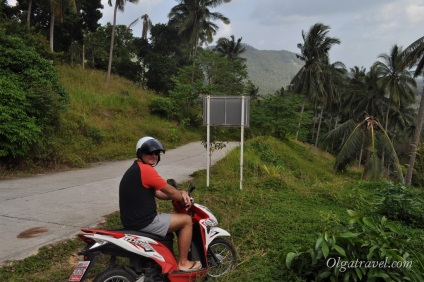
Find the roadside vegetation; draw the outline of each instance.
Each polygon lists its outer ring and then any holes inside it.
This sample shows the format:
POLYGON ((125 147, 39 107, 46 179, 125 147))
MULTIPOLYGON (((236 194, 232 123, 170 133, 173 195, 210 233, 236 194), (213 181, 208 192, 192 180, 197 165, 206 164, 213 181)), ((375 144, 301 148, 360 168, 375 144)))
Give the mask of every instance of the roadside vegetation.
MULTIPOLYGON (((59 1, 34 1, 18 0, 15 8, 2 1, 0 7, 0 180, 43 172, 81 168, 100 162, 134 158, 134 144, 142 136, 151 135, 161 140, 168 149, 193 141, 205 141, 205 135, 202 123, 202 95, 249 96, 251 104, 250 127, 245 131, 244 180, 243 190, 239 189, 239 152, 234 150, 211 170, 211 187, 204 187, 205 171, 193 173, 193 182, 198 186, 193 196, 216 213, 223 227, 230 231, 239 255, 238 265, 224 281, 351 281, 424 281, 424 220, 422 210, 424 203, 424 158, 422 152, 421 130, 424 120, 424 98, 417 112, 417 87, 415 78, 423 74, 424 60, 424 36, 403 49, 395 44, 369 68, 355 67, 348 70, 342 62, 330 62, 330 48, 343 42, 330 35, 330 27, 319 22, 301 32, 303 42, 298 43, 299 53, 295 56, 304 64, 286 88, 262 96, 249 77, 240 37, 220 38, 213 49, 203 49, 204 43, 212 43, 218 27, 210 18, 228 25, 231 20, 213 9, 232 0, 192 1, 182 0, 169 12, 169 23, 152 25, 143 14, 143 38, 134 38, 130 28, 115 23, 99 26, 101 0, 59 1), (413 262, 410 268, 374 268, 360 267, 345 269, 328 267, 326 260, 339 258, 350 260, 413 262), (202 17, 192 12, 192 4, 202 17)), ((66 281, 79 258, 76 254, 83 244, 74 238, 41 249, 37 255, 0 267, 0 281, 66 281)), ((239 140, 238 129, 213 127, 211 137, 216 149, 222 141, 239 140)), ((109 216, 101 228, 120 227, 117 213, 109 216)), ((126 1, 108 1, 118 6, 115 12, 124 8, 126 1)), ((162 203, 160 209, 169 210, 162 203)))
MULTIPOLYGON (((132 158, 134 157, 135 143, 141 137, 150 135, 160 139, 167 145, 167 149, 196 140, 200 140, 201 136, 199 130, 188 127, 182 127, 178 123, 159 118, 151 114, 149 110, 149 103, 156 96, 151 92, 143 90, 133 83, 123 78, 116 76, 107 89, 103 84, 105 72, 94 70, 83 70, 66 66, 58 66, 57 71, 58 80, 66 91, 68 102, 61 106, 66 109, 57 114, 58 120, 48 136, 44 129, 41 141, 28 140, 31 145, 31 156, 19 155, 0 164, 0 179, 33 174, 39 172, 55 171, 87 167, 94 163, 132 158)), ((28 150, 12 140, 13 148, 18 152, 28 152, 28 150)), ((28 138, 28 134, 24 136, 28 138)))
MULTIPOLYGON (((115 5, 113 22, 101 27, 98 23, 103 6, 100 0, 62 1, 34 1, 18 0, 13 8, 3 1, 0 5, 1 64, 0 89, 2 110, 0 114, 0 176, 13 171, 34 171, 38 168, 52 168, 81 167, 93 162, 116 159, 128 155, 130 140, 142 133, 152 135, 171 144, 180 144, 202 134, 202 99, 203 95, 224 96, 251 96, 251 127, 246 134, 247 138, 264 135, 280 138, 292 137, 337 156, 337 162, 334 169, 341 171, 354 162, 365 167, 363 179, 389 179, 410 185, 422 187, 424 160, 419 152, 422 126, 424 121, 424 98, 417 111, 417 78, 423 74, 424 37, 419 38, 404 49, 395 44, 386 52, 381 54, 368 70, 364 67, 346 68, 343 62, 330 62, 330 50, 343 42, 332 36, 330 26, 317 22, 301 32, 303 42, 297 44, 299 54, 294 54, 301 66, 288 85, 273 93, 262 94, 249 76, 242 37, 219 38, 213 48, 202 48, 213 42, 220 23, 228 24, 232 21, 216 9, 232 0, 194 1, 182 0, 169 11, 167 23, 153 24, 146 13, 142 16, 143 30, 141 38, 134 37, 131 27, 116 24, 117 11, 123 11, 128 1, 109 1, 108 5, 115 5), (125 78, 135 83, 129 87, 121 78, 125 78), (355 125, 363 124, 359 130, 353 130, 355 125), (117 139, 111 132, 121 133, 117 139), (102 78, 99 71, 107 72, 102 78), (66 69, 72 69, 76 71, 68 73, 66 69), (113 88, 121 84, 122 89, 113 88)), ((212 141, 233 139, 231 130, 214 129, 212 141)))
MULTIPOLYGON (((257 137, 246 142, 245 146, 243 190, 239 190, 239 150, 235 149, 224 159, 211 169, 210 187, 205 187, 206 172, 201 170, 194 173, 192 183, 197 186, 193 194, 196 202, 205 205, 214 212, 223 228, 229 231, 232 235, 230 239, 236 247, 239 256, 237 267, 221 281, 305 281, 326 271, 324 260, 315 255, 316 262, 311 261, 308 249, 315 249, 316 242, 322 234, 327 234, 331 238, 342 232, 354 231, 349 223, 352 218, 347 211, 351 210, 366 217, 373 222, 380 222, 384 215, 388 220, 388 225, 397 230, 397 235, 385 227, 376 234, 366 230, 360 232, 368 236, 367 241, 361 237, 354 242, 337 240, 337 245, 349 252, 348 248, 359 251, 366 249, 367 254, 371 248, 377 250, 370 260, 380 260, 382 248, 387 248, 387 254, 391 260, 413 261, 413 266, 409 269, 377 269, 392 277, 399 272, 414 281, 420 281, 424 272, 423 266, 424 240, 424 219, 422 215, 423 192, 415 189, 406 190, 387 182, 362 181, 360 171, 350 170, 344 174, 334 174, 331 169, 335 161, 333 156, 316 150, 311 146, 292 140, 280 141, 271 137, 257 137), (300 263, 292 264, 292 270, 286 266, 287 255, 291 252, 299 254, 300 263), (390 255, 398 251, 399 257, 390 255), (367 242, 371 245, 363 246, 367 242), (396 245, 396 241, 402 245, 396 245)), ((76 238, 45 247, 36 255, 0 268, 0 281, 66 281, 77 261, 83 259, 76 254, 84 245, 76 238)), ((118 213, 109 215, 106 222, 99 228, 120 228, 118 213)), ((171 207, 170 203, 160 202, 160 210, 169 211, 171 207)), ((334 253, 329 243, 329 257, 344 257, 338 253, 334 253)), ((368 269, 364 269, 364 281, 371 281, 367 278, 368 269)), ((187 188, 189 183, 179 183, 180 188, 187 188)), ((320 245, 319 250, 326 249, 320 245)))

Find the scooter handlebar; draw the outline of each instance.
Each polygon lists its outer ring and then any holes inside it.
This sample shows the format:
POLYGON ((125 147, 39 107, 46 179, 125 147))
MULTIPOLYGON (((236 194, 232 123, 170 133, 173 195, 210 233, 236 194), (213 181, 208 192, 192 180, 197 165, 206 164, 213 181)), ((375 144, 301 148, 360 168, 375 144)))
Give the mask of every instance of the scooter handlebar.
POLYGON ((187 209, 191 206, 192 206, 193 202, 194 204, 194 199, 195 198, 191 197, 190 198, 191 205, 185 205, 184 207, 187 209))

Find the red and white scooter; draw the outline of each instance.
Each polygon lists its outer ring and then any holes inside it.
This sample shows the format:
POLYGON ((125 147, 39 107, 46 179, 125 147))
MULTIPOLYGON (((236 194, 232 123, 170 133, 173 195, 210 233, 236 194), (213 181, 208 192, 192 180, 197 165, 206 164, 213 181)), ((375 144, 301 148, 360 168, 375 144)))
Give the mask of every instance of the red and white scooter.
MULTIPOLYGON (((222 228, 217 227, 218 221, 207 207, 195 203, 187 210, 179 201, 173 201, 172 203, 176 212, 189 214, 192 218, 193 224, 193 236, 188 259, 201 261, 203 268, 192 272, 179 271, 178 264, 173 252, 173 241, 174 235, 171 233, 164 237, 144 232, 131 230, 101 230, 84 228, 80 230, 84 232, 78 236, 87 244, 79 254, 85 258, 78 263, 68 281, 84 281, 101 255, 110 256, 109 267, 94 278, 93 282, 119 281, 134 282, 160 281, 181 282, 194 281, 200 277, 211 278, 221 277, 234 267, 236 263, 236 250, 230 242, 221 237, 231 235, 222 228), (127 258, 127 260, 120 259, 117 263, 117 257, 127 258)), ((174 180, 167 180, 171 185, 176 184, 174 180)), ((189 193, 194 190, 194 186, 190 186, 189 193)))

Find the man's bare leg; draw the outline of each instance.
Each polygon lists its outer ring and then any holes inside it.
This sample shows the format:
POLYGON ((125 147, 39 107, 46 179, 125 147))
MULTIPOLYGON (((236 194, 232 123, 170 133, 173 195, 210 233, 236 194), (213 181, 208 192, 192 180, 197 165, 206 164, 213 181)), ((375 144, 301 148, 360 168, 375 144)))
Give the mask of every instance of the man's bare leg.
POLYGON ((190 247, 192 236, 192 220, 190 216, 185 214, 171 214, 171 222, 167 232, 179 231, 178 239, 179 259, 178 263, 179 269, 186 270, 192 268, 195 270, 201 266, 200 263, 195 264, 195 262, 188 260, 188 252, 190 247))

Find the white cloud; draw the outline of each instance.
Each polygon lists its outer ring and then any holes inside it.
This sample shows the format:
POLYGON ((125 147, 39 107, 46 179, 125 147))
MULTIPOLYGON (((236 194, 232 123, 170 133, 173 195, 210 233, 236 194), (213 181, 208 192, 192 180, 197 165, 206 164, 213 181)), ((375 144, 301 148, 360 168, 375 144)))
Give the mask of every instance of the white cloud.
POLYGON ((424 5, 411 5, 413 4, 406 6, 405 10, 407 17, 407 18, 411 23, 416 24, 424 23, 424 5))

